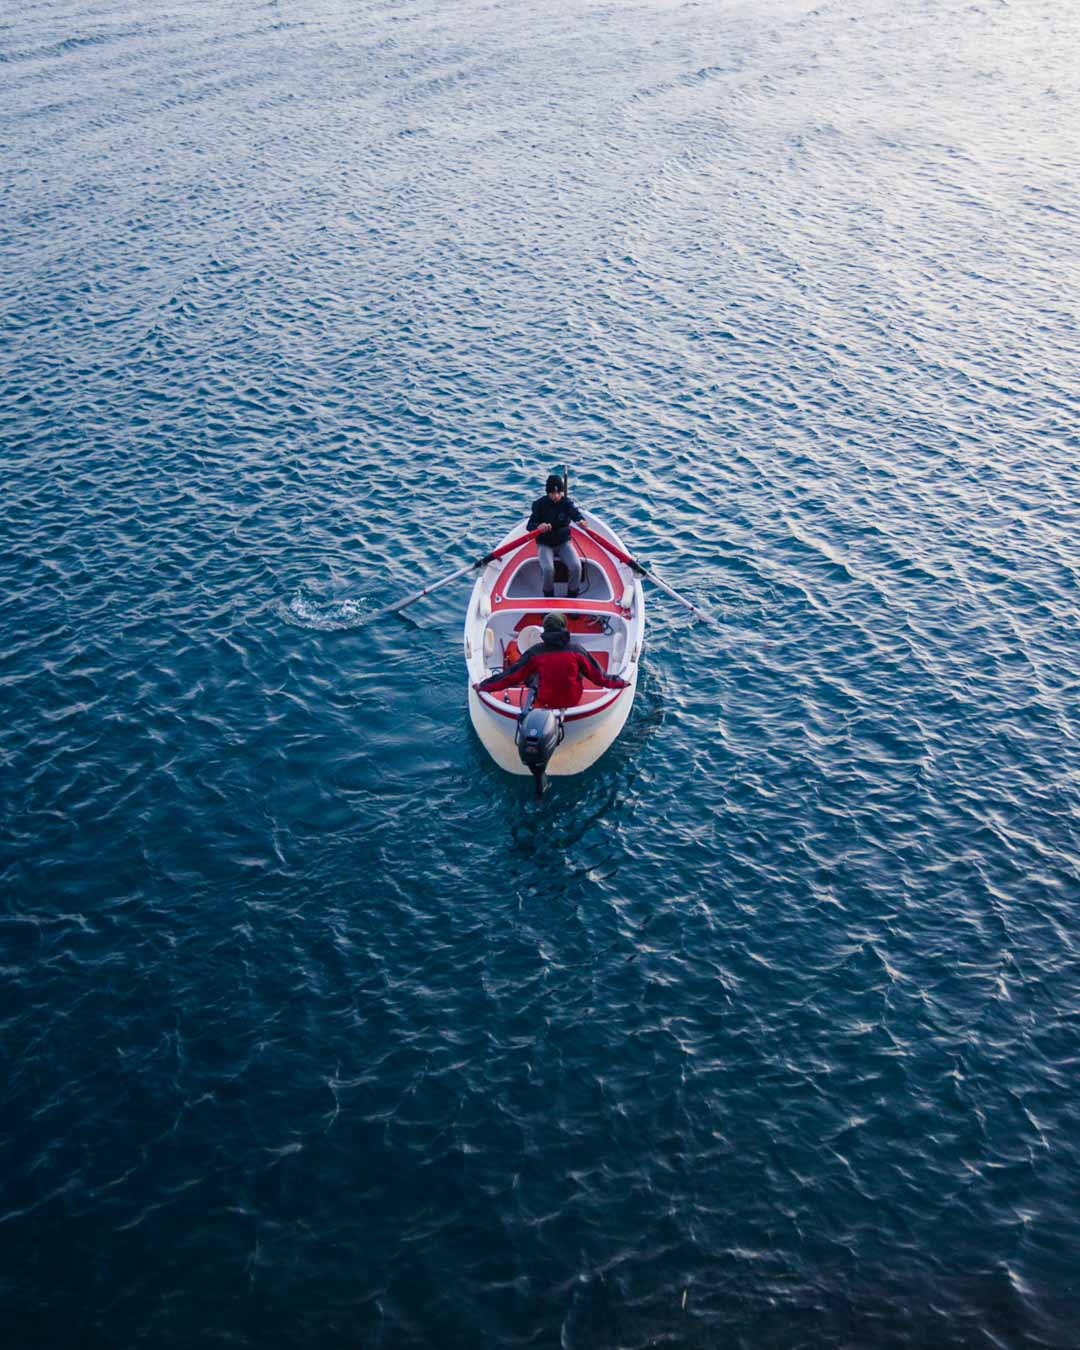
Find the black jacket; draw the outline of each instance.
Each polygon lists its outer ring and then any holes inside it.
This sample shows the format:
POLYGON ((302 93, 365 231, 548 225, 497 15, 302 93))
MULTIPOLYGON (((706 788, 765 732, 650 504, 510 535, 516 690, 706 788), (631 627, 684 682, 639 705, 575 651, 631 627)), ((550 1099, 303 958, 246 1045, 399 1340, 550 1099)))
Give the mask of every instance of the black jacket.
POLYGON ((544 523, 551 523, 552 530, 537 537, 537 543, 555 547, 568 541, 570 537, 570 521, 582 522, 584 518, 582 514, 568 497, 562 497, 556 504, 545 494, 533 503, 532 509, 527 528, 531 531, 544 523))

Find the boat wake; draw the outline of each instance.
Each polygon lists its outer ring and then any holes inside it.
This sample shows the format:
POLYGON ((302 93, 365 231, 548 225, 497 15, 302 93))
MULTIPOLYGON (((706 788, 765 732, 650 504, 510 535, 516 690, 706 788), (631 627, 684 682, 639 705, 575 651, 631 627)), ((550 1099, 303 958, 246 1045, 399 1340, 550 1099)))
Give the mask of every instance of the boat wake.
POLYGON ((367 602, 362 598, 327 598, 312 594, 310 588, 302 585, 290 599, 279 606, 279 612, 284 621, 296 627, 323 632, 341 631, 359 627, 365 622, 369 612, 367 602))

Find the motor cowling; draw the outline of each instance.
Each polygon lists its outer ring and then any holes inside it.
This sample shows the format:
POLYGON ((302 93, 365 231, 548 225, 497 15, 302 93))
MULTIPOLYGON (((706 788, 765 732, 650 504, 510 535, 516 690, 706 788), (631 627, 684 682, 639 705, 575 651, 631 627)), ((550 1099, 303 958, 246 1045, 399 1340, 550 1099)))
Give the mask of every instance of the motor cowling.
POLYGON ((562 739, 562 727, 554 712, 549 709, 532 709, 521 720, 518 727, 517 738, 518 752, 522 763, 534 773, 542 773, 554 751, 562 739))

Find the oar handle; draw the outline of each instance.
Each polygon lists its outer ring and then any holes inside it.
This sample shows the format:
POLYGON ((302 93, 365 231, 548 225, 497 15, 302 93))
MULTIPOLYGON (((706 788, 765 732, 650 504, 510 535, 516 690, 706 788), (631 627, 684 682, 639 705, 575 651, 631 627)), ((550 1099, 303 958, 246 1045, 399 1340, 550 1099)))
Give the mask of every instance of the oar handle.
POLYGON ((478 560, 473 566, 478 567, 484 566, 538 536, 543 531, 539 528, 514 539, 494 550, 478 560))

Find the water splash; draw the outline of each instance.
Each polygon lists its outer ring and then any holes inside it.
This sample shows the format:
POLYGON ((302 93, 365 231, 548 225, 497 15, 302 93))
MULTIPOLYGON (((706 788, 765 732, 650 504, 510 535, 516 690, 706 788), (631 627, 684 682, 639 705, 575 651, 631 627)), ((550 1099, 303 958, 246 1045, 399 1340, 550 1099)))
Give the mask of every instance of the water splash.
POLYGON ((369 605, 364 597, 323 598, 310 592, 316 587, 311 583, 304 583, 287 602, 282 602, 279 608, 280 617, 292 626, 320 632, 344 631, 362 626, 369 615, 369 605))

